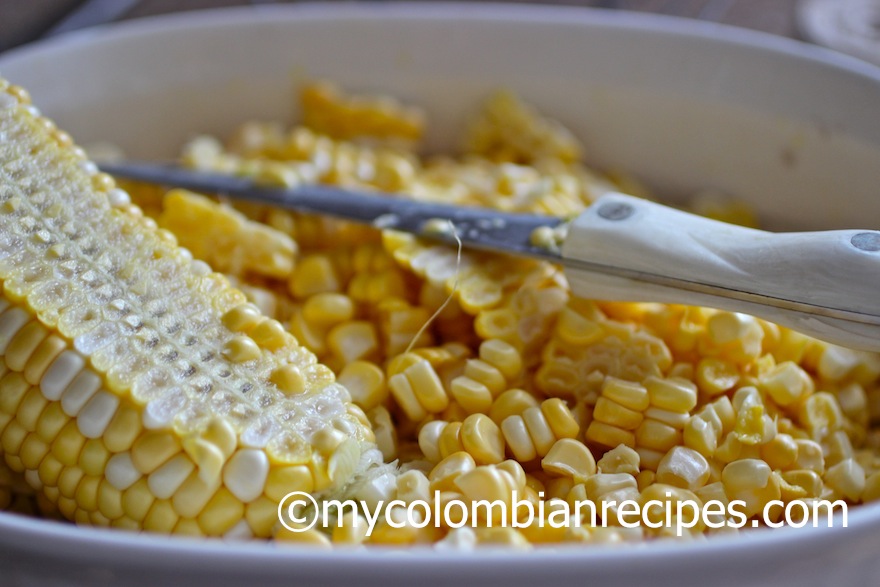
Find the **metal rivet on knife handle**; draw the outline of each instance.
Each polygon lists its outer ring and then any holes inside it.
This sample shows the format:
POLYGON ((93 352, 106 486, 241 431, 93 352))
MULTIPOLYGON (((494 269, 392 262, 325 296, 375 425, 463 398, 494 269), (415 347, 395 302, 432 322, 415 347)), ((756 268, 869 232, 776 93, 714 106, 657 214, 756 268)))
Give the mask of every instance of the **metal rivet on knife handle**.
POLYGON ((880 251, 880 232, 862 232, 853 236, 851 240, 851 244, 858 249, 869 252, 876 252, 880 251))

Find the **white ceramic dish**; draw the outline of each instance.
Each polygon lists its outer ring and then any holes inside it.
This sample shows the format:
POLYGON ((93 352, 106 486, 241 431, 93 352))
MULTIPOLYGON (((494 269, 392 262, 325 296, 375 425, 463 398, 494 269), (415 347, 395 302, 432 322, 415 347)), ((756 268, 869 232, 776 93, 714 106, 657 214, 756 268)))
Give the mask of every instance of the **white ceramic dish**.
MULTIPOLYGON (((292 119, 293 88, 305 77, 328 77, 354 88, 386 91, 427 106, 432 122, 431 146, 448 146, 472 106, 494 86, 509 86, 568 125, 585 140, 591 162, 632 170, 666 194, 685 193, 704 187, 722 188, 751 202, 772 223, 803 228, 876 227, 880 224, 880 70, 855 60, 790 41, 725 27, 648 16, 546 6, 387 5, 311 6, 223 11, 158 18, 76 34, 0 56, 0 74, 31 89, 38 106, 81 141, 110 140, 137 157, 171 157, 186 137, 197 131, 224 132, 245 118, 292 119)), ((416 580, 421 585, 467 584, 506 585, 563 584, 773 586, 872 585, 880 581, 880 506, 851 508, 848 528, 759 531, 692 544, 660 543, 622 548, 576 548, 521 553, 484 551, 464 554, 427 551, 314 552, 259 543, 230 543, 126 534, 0 514, 0 585, 209 584, 217 587, 240 584, 384 585, 416 580)))

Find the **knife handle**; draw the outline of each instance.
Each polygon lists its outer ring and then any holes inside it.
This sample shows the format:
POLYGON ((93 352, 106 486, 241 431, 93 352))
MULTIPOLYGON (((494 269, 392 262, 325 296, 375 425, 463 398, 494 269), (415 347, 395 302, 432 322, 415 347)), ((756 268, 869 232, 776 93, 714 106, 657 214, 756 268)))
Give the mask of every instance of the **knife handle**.
POLYGON ((571 224, 561 252, 570 286, 577 295, 602 300, 656 302, 706 306, 752 314, 830 342, 864 350, 880 351, 880 232, 863 230, 786 233, 773 233, 719 222, 623 194, 609 194, 599 199, 571 224))

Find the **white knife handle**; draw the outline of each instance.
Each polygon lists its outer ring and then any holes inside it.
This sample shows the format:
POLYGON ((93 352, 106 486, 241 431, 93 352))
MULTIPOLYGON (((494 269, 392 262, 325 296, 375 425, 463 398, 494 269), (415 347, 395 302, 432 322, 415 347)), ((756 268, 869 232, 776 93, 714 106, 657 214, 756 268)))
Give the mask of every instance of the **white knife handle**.
POLYGON ((674 303, 707 306, 752 314, 825 340, 857 349, 880 351, 880 232, 864 230, 790 233, 772 233, 723 223, 622 194, 610 194, 602 197, 572 223, 562 249, 568 279, 575 294, 594 299, 674 303))

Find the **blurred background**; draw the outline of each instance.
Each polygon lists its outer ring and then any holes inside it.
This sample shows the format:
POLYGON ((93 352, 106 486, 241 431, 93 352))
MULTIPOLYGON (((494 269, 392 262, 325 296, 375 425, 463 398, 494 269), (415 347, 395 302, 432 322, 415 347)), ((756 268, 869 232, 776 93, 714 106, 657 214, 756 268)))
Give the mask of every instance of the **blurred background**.
MULTIPOLYGON (((880 64, 880 0, 529 0, 534 3, 575 5, 613 10, 628 10, 677 16, 738 26, 819 43, 880 64)), ((0 52, 39 38, 95 23, 130 19, 173 12, 232 6, 289 3, 284 0, 0 0, 0 52)))

